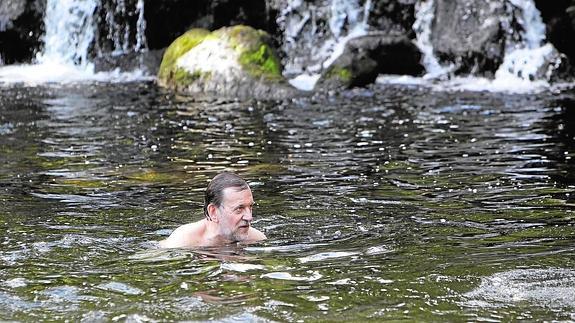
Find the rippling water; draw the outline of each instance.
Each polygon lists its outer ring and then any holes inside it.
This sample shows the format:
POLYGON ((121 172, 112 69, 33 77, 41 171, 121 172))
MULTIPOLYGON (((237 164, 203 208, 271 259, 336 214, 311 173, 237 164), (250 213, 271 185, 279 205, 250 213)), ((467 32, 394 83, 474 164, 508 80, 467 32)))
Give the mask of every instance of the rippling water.
POLYGON ((443 321, 575 320, 575 231, 573 227, 575 175, 575 102, 571 93, 516 95, 473 93, 443 93, 412 86, 379 85, 369 89, 275 103, 223 101, 195 101, 163 92, 150 83, 24 86, 14 85, 0 87, 0 259, 0 320, 144 321, 149 320, 215 320, 228 321, 392 320, 443 321), (269 240, 255 245, 197 250, 159 250, 154 244, 180 225, 201 218, 202 193, 209 179, 223 169, 236 171, 250 181, 257 203, 254 226, 265 232, 269 240))

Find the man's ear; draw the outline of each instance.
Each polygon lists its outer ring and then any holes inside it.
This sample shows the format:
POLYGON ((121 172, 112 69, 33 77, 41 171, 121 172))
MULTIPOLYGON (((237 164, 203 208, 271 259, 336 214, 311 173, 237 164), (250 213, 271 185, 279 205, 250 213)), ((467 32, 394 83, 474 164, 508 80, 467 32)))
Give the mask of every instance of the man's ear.
POLYGON ((217 212, 217 206, 214 206, 216 205, 210 203, 207 208, 208 215, 212 222, 218 223, 219 221, 218 215, 217 212))

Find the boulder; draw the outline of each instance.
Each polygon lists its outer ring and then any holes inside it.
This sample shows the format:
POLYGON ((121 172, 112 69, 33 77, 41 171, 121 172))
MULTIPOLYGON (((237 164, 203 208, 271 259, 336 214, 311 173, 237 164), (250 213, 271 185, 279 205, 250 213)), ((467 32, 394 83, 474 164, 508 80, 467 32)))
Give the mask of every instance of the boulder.
POLYGON ((494 73, 502 62, 505 52, 506 32, 510 26, 503 26, 504 22, 510 25, 509 15, 506 9, 504 1, 487 0, 483 1, 473 0, 452 1, 448 0, 435 0, 435 16, 432 24, 431 39, 435 55, 444 65, 453 64, 455 74, 466 74, 474 71, 494 73))
POLYGON ((415 44, 405 36, 399 35, 389 35, 379 32, 351 39, 346 44, 343 52, 324 72, 315 87, 319 89, 327 89, 348 88, 367 85, 374 82, 378 74, 393 74, 420 75, 424 70, 420 63, 421 53, 415 44))
POLYGON ((225 27, 212 32, 202 29, 192 29, 176 39, 168 48, 164 54, 158 75, 158 84, 181 93, 192 95, 211 96, 246 99, 253 98, 261 100, 272 99, 281 99, 294 96, 297 92, 282 75, 282 66, 271 44, 267 33, 247 26, 240 25, 231 27, 225 27))
POLYGON ((324 61, 330 57, 332 51, 338 44, 351 35, 359 35, 359 31, 378 31, 386 33, 398 33, 413 39, 415 35, 412 28, 415 17, 414 11, 416 0, 343 1, 320 0, 292 1, 267 0, 270 13, 275 13, 278 32, 273 35, 279 39, 282 53, 282 61, 285 67, 284 75, 297 75, 303 72, 314 73, 320 72, 324 61))
POLYGON ((575 61, 575 44, 570 36, 571 35, 575 34, 575 0, 557 0, 553 1, 545 0, 535 0, 536 7, 541 11, 541 16, 546 25, 546 30, 547 40, 554 45, 557 49, 559 51, 567 56, 571 62, 575 61))

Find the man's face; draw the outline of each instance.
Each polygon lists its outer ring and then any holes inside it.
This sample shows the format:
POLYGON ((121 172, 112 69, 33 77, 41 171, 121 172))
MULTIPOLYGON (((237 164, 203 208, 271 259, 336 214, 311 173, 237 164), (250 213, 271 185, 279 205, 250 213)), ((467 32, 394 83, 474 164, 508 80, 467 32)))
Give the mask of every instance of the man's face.
POLYGON ((246 240, 252 219, 252 211, 254 203, 252 193, 250 188, 239 191, 237 188, 230 187, 223 190, 223 196, 222 203, 218 208, 218 214, 220 233, 229 240, 236 241, 246 240))

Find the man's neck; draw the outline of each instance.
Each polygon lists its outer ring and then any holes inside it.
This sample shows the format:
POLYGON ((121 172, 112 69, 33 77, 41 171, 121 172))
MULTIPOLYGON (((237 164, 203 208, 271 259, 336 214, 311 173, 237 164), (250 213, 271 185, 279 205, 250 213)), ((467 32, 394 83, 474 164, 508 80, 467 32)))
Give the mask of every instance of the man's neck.
POLYGON ((203 240, 206 245, 211 246, 218 246, 230 244, 235 242, 226 238, 221 235, 217 223, 204 219, 205 223, 205 228, 203 240))

